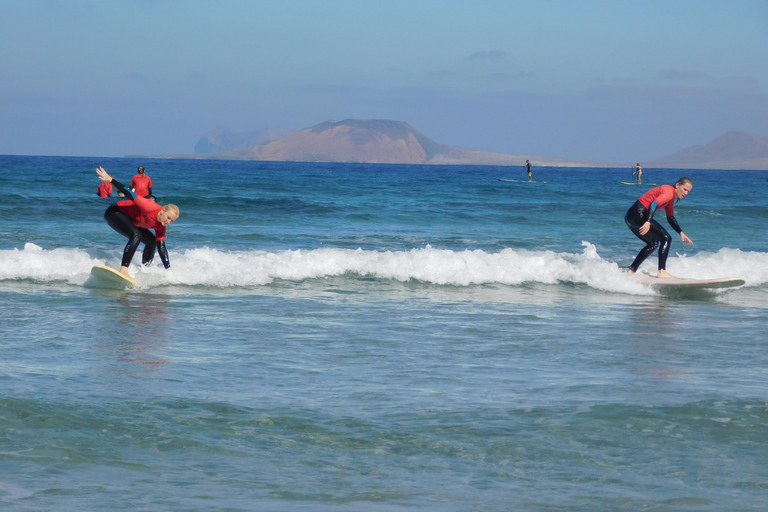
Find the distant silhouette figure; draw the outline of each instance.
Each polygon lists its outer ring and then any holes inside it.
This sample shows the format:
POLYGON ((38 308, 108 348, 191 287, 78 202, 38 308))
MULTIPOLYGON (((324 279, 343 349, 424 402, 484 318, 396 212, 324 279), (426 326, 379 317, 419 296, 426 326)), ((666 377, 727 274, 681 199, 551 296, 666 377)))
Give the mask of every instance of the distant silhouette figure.
POLYGON ((530 162, 530 160, 526 160, 526 164, 525 167, 527 171, 528 177, 528 181, 531 182, 532 182, 532 166, 530 162))

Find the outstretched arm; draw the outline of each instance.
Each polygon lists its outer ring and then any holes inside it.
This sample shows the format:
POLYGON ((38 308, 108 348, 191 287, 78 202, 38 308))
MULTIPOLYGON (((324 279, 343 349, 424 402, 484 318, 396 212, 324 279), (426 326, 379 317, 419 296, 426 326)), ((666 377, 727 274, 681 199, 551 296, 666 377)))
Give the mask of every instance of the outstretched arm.
POLYGON ((673 216, 667 216, 667 220, 670 225, 676 232, 680 234, 682 241, 688 243, 693 244, 692 240, 686 235, 682 231, 675 217, 673 216))
POLYGON ((110 183, 122 193, 129 199, 133 199, 131 192, 127 190, 125 186, 116 180, 110 175, 107 172, 103 167, 98 167, 96 171, 102 181, 110 183))
MULTIPOLYGON (((693 242, 679 227, 678 225, 676 228, 676 222, 672 216, 672 221, 674 221, 674 225, 673 225, 671 221, 670 223, 673 227, 678 232, 681 237, 681 240, 686 243, 693 244, 693 242)), ((669 217, 668 220, 670 219, 669 217)))

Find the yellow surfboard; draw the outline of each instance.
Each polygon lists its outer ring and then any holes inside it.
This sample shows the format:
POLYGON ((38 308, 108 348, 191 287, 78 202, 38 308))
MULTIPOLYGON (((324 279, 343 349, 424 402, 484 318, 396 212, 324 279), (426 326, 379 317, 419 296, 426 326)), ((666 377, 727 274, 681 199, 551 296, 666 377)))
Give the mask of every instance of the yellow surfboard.
POLYGON ((133 279, 120 273, 120 272, 110 267, 102 265, 97 265, 91 268, 91 276, 88 283, 93 287, 99 288, 122 289, 129 287, 139 287, 138 283, 133 279))

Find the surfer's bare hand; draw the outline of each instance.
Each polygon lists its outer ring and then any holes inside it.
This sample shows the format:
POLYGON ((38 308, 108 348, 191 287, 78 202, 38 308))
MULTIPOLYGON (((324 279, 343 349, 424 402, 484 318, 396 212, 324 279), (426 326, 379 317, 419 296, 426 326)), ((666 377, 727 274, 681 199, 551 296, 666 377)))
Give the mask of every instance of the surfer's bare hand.
POLYGON ((693 241, 686 235, 682 232, 680 233, 681 237, 681 240, 686 243, 693 244, 693 241))
POLYGON ((641 235, 645 235, 650 229, 650 222, 646 222, 640 227, 639 232, 641 235))
POLYGON ((100 179, 105 182, 111 182, 113 178, 103 168, 104 167, 100 167, 96 169, 97 174, 98 174, 100 179))

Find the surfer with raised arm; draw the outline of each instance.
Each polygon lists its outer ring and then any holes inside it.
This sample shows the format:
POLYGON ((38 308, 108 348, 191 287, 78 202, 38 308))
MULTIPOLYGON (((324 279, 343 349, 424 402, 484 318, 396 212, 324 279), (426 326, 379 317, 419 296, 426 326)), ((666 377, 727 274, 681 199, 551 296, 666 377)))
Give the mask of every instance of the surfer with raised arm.
POLYGON ((120 273, 130 277, 128 268, 140 242, 145 245, 142 257, 142 264, 151 264, 156 248, 165 269, 170 267, 165 241, 166 227, 179 218, 179 208, 173 204, 162 206, 140 195, 134 198, 129 190, 105 171, 102 166, 95 170, 103 182, 110 183, 128 199, 113 204, 106 210, 104 217, 108 225, 122 235, 128 237, 128 242, 125 247, 122 258, 120 273), (154 235, 150 232, 150 228, 155 231, 154 235))
POLYGON ((643 262, 658 246, 658 278, 671 278, 676 277, 666 271, 666 263, 672 239, 668 232, 653 217, 656 210, 664 208, 668 223, 680 235, 683 242, 693 243, 691 239, 682 231, 674 216, 674 203, 688 195, 693 185, 689 178, 683 176, 673 185, 661 185, 653 188, 640 197, 628 210, 625 217, 625 221, 630 230, 646 244, 629 267, 629 273, 635 273, 643 262))

